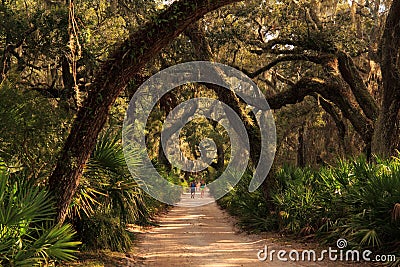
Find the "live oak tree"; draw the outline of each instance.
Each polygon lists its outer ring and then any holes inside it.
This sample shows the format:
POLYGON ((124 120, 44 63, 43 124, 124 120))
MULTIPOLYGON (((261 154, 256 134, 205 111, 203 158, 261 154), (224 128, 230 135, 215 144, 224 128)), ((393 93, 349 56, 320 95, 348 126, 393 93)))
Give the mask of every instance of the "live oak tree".
POLYGON ((96 74, 86 99, 78 113, 65 144, 56 167, 49 179, 49 186, 56 199, 58 210, 57 220, 63 223, 71 199, 78 185, 84 166, 94 147, 98 135, 106 121, 109 109, 122 90, 126 87, 128 83, 145 65, 149 61, 155 57, 160 50, 166 46, 186 28, 207 13, 220 7, 238 1, 234 0, 208 1, 204 0, 188 0, 175 2, 164 11, 148 22, 138 30, 129 35, 127 39, 117 46, 115 50, 102 65, 96 74))
MULTIPOLYGON (((233 63, 250 77, 261 81, 266 84, 267 101, 272 109, 279 109, 286 105, 302 102, 307 96, 315 97, 323 109, 331 116, 338 128, 339 135, 343 139, 345 129, 342 117, 349 121, 364 143, 364 151, 369 157, 371 153, 385 157, 392 155, 399 144, 398 133, 398 87, 397 83, 399 50, 398 43, 398 19, 395 15, 398 2, 394 1, 391 6, 389 1, 353 1, 350 7, 346 1, 283 1, 278 4, 266 4, 254 12, 255 8, 248 4, 250 10, 246 10, 247 6, 231 15, 225 14, 224 24, 237 27, 228 27, 221 39, 226 42, 235 43, 237 48, 232 50, 227 50, 233 57, 233 63), (386 25, 384 14, 381 9, 388 10, 386 25), (250 60, 238 60, 238 56, 250 58, 250 60), (262 67, 254 70, 254 64, 262 67), (379 64, 382 69, 381 78, 379 64), (381 28, 385 29, 382 33, 381 28)), ((213 45, 218 47, 218 42, 213 41, 213 45)), ((225 47, 220 45, 218 51, 225 47)))
MULTIPOLYGON (((256 78, 285 62, 310 62, 310 68, 323 75, 317 76, 310 75, 311 71, 296 81, 280 76, 279 79, 287 88, 275 94, 271 94, 266 97, 271 108, 277 110, 289 104, 295 104, 301 102, 308 96, 314 97, 318 103, 332 118, 337 128, 341 147, 346 149, 344 142, 346 128, 343 118, 348 120, 364 142, 364 151, 369 158, 372 152, 379 156, 386 157, 392 155, 397 147, 398 141, 397 133, 399 110, 398 105, 399 101, 397 79, 398 72, 397 59, 399 55, 398 38, 396 34, 398 22, 393 21, 396 7, 395 3, 391 6, 381 41, 377 36, 378 25, 373 26, 368 41, 362 42, 351 47, 345 47, 340 43, 336 44, 330 35, 332 30, 327 22, 322 23, 320 17, 322 12, 317 12, 311 0, 311 5, 300 6, 307 14, 304 20, 312 26, 304 36, 292 34, 285 38, 270 38, 266 41, 260 32, 267 27, 258 23, 258 35, 256 40, 252 39, 241 42, 260 48, 251 51, 258 55, 272 55, 273 60, 266 65, 255 71, 249 71, 245 68, 237 67, 252 78, 256 78), (383 81, 382 104, 379 97, 373 95, 375 88, 369 88, 372 79, 379 79, 376 69, 371 69, 367 80, 359 64, 361 55, 362 60, 381 63, 382 67, 386 65, 387 70, 382 70, 383 81), (386 76, 392 76, 390 85, 386 83, 386 76), (381 50, 386 50, 384 57, 381 50), (367 57, 362 55, 368 51, 367 57)), ((210 88, 214 89, 219 99, 230 105, 241 117, 252 140, 252 160, 256 163, 259 144, 254 120, 248 117, 241 107, 240 99, 230 93, 214 85, 206 85, 210 88)), ((204 25, 196 24, 186 29, 186 34, 192 42, 195 52, 195 60, 213 60, 214 58, 204 31, 204 25)), ((304 124, 299 127, 299 136, 298 165, 305 166, 303 136, 304 124)), ((357 12, 366 12, 352 6, 347 16, 353 15, 357 12)), ((371 16, 377 18, 379 2, 374 5, 371 16)), ((243 32, 239 29, 232 39, 243 38, 243 32)), ((233 26, 237 17, 230 20, 233 26)), ((213 23, 206 20, 205 24, 213 23)), ((232 64, 236 64, 234 57, 232 64)), ((268 85, 273 86, 271 80, 268 85)), ((236 49, 234 56, 238 54, 236 49)), ((242 12, 246 14, 251 12, 242 12)))
POLYGON ((381 66, 382 71, 383 89, 381 108, 375 124, 375 129, 373 139, 373 151, 379 155, 388 156, 392 154, 397 136, 396 127, 399 127, 400 93, 400 15, 400 1, 393 1, 386 20, 385 28, 380 46, 381 66))
MULTIPOLYGON (((2 1, 2 61, 1 67, 2 80, 10 80, 19 88, 33 89, 49 99, 49 103, 62 107, 65 100, 68 113, 78 112, 56 167, 49 181, 59 206, 59 220, 63 221, 68 204, 76 189, 84 165, 109 114, 110 107, 125 88, 127 96, 132 96, 143 81, 158 70, 179 62, 198 59, 212 60, 234 66, 248 74, 263 90, 271 108, 276 110, 279 139, 278 149, 285 155, 291 144, 285 142, 288 136, 298 143, 299 162, 302 166, 316 149, 299 143, 307 142, 313 119, 336 127, 340 147, 358 146, 353 140, 361 139, 366 153, 390 156, 399 145, 399 19, 399 1, 392 1, 324 1, 245 1, 232 7, 220 9, 205 16, 201 24, 194 23, 205 14, 222 6, 236 1, 177 1, 160 13, 154 1, 94 1, 76 1, 46 1, 40 4, 29 2, 34 8, 26 8, 10 1, 2 1), (75 7, 75 25, 68 17, 71 7, 75 7), (74 62, 71 58, 72 49, 83 56, 74 62), (77 33, 71 32, 71 25, 81 27, 77 33), (111 37, 100 42, 103 32, 111 37), (320 114, 329 114, 330 120, 320 114), (72 39, 76 47, 69 45, 72 39)), ((258 128, 242 100, 224 89, 207 85, 221 101, 225 102, 240 115, 252 140, 252 161, 257 162, 259 143, 258 128)), ((164 96, 159 107, 165 116, 178 102, 176 98, 183 97, 179 93, 164 96)), ((166 161, 161 149, 157 158, 166 161)), ((219 169, 223 159, 219 157, 219 169)))

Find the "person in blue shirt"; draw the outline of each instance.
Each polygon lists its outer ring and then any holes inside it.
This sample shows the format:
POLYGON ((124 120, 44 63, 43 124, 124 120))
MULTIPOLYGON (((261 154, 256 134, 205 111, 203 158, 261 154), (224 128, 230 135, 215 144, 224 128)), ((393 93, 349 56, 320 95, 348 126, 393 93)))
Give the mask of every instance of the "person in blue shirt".
POLYGON ((190 184, 190 186, 191 198, 195 198, 196 185, 195 181, 192 181, 190 184))

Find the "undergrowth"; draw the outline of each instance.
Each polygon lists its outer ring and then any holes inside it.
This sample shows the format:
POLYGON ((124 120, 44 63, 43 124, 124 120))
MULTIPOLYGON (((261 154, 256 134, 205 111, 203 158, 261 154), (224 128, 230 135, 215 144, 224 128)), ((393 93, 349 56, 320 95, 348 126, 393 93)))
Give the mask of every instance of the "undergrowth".
POLYGON ((308 168, 300 168, 289 166, 284 166, 278 170, 271 176, 270 187, 266 189, 271 197, 273 208, 268 208, 267 202, 261 189, 251 193, 247 189, 251 176, 250 172, 246 173, 238 184, 225 196, 218 201, 219 205, 227 210, 231 214, 237 216, 241 227, 250 232, 278 231, 283 233, 300 237, 312 237, 324 244, 334 244, 338 238, 345 238, 349 244, 348 248, 369 249, 375 253, 395 254, 398 260, 393 265, 399 264, 400 232, 400 158, 394 157, 389 160, 375 159, 375 163, 369 163, 363 158, 347 161, 339 160, 335 167, 330 166, 315 170, 308 168))

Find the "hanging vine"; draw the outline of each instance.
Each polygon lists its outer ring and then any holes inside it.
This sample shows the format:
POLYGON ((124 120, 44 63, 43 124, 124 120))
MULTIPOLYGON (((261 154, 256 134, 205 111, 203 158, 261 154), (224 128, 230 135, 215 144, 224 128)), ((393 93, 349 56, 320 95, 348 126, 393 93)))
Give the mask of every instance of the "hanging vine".
POLYGON ((77 81, 77 61, 81 58, 82 52, 81 46, 79 40, 79 29, 78 24, 75 18, 75 13, 73 0, 69 0, 69 17, 68 30, 69 38, 68 47, 70 50, 67 55, 70 65, 72 76, 73 76, 75 97, 74 98, 75 104, 78 109, 81 105, 82 101, 77 81))

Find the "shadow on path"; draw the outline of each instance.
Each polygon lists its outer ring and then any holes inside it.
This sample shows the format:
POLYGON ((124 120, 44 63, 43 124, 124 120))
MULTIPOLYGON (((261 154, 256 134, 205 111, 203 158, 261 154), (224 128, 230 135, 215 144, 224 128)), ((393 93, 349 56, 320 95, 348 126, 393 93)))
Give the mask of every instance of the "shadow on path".
MULTIPOLYGON (((360 266, 360 264, 346 264, 338 262, 283 262, 278 260, 261 262, 257 257, 257 252, 266 245, 271 249, 279 250, 285 248, 288 252, 296 246, 284 245, 280 242, 274 243, 275 239, 264 239, 258 236, 242 234, 238 234, 233 227, 234 220, 217 206, 213 199, 208 194, 203 199, 196 193, 195 199, 191 199, 189 194, 184 194, 180 203, 172 208, 168 213, 159 218, 160 226, 156 227, 145 233, 138 245, 136 253, 138 261, 133 266, 177 266, 182 267, 189 266, 194 267, 219 266, 223 267, 238 266, 360 266), (203 206, 187 208, 193 204, 211 203, 203 206)), ((295 247, 300 251, 302 249, 295 247)))

